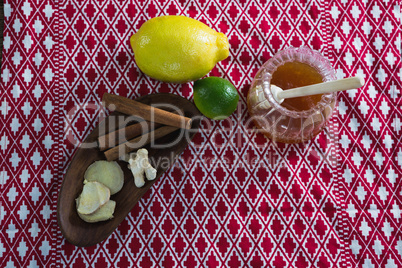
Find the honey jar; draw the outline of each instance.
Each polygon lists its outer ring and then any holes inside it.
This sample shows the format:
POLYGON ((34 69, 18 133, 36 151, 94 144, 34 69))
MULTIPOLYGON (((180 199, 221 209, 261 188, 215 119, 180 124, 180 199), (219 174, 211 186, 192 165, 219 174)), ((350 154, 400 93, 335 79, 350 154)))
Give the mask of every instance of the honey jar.
POLYGON ((277 102, 271 91, 271 85, 276 85, 284 90, 335 80, 335 72, 329 61, 319 52, 306 47, 291 47, 279 52, 263 64, 252 81, 247 98, 247 105, 249 113, 257 129, 271 140, 276 142, 289 143, 299 143, 312 139, 322 131, 333 112, 336 102, 336 92, 309 96, 285 99, 282 103, 277 102))

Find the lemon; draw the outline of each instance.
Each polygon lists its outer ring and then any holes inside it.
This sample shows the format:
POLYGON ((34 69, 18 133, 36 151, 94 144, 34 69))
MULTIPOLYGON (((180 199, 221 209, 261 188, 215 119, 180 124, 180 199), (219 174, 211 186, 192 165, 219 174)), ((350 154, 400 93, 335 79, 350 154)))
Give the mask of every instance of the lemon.
POLYGON ((207 117, 211 119, 219 120, 224 119, 228 117, 236 110, 238 103, 239 99, 239 95, 235 87, 227 80, 222 78, 216 77, 211 76, 194 82, 193 90, 194 102, 199 111, 207 117))
POLYGON ((165 82, 178 83, 182 83, 196 80, 204 76, 212 70, 216 63, 228 57, 229 53, 229 45, 227 37, 222 33, 217 32, 201 22, 197 20, 183 16, 177 16, 172 15, 153 18, 145 22, 135 34, 129 39, 134 53, 136 63, 142 72, 151 77, 165 82))

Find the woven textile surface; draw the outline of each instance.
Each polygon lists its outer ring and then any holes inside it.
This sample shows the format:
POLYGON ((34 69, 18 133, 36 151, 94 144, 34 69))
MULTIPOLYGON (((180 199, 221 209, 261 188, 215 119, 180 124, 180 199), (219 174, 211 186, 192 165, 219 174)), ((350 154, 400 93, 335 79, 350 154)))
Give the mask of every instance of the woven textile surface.
POLYGON ((284 0, 231 1, 225 0, 179 1, 86 0, 73 1, 39 0, 25 1, 9 0, 4 3, 5 23, 0 85, 0 267, 402 267, 401 202, 402 198, 401 93, 401 2, 394 0, 371 1, 317 0, 290 1, 284 0), (109 238, 93 247, 81 248, 70 244, 63 238, 57 223, 57 201, 63 177, 78 146, 108 113, 101 106, 102 94, 107 92, 134 99, 152 93, 169 92, 192 100, 192 83, 178 84, 161 83, 144 75, 135 63, 129 39, 145 21, 155 16, 168 15, 183 15, 200 20, 212 28, 227 35, 230 45, 230 56, 216 65, 208 75, 226 78, 238 89, 240 100, 236 113, 221 122, 203 118, 198 134, 171 167, 151 188, 109 238), (358 75, 367 81, 361 89, 338 93, 338 109, 325 129, 313 140, 301 144, 289 145, 271 142, 255 130, 247 110, 246 99, 250 84, 261 65, 277 52, 291 46, 306 46, 321 52, 335 68, 337 79, 358 75))

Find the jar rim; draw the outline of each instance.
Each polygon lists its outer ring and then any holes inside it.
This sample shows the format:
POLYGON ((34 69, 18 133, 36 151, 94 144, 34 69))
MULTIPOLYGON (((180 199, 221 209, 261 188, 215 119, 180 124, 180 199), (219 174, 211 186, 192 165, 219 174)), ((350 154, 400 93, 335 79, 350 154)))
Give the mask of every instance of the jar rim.
POLYGON ((335 71, 327 58, 326 58, 319 52, 304 46, 302 47, 289 47, 280 51, 263 64, 258 73, 262 72, 262 85, 265 97, 273 108, 290 117, 297 118, 304 118, 320 112, 324 110, 326 106, 333 102, 337 94, 336 92, 323 94, 317 105, 307 110, 297 111, 288 109, 276 101, 271 92, 270 88, 271 84, 272 74, 276 71, 278 67, 288 62, 296 61, 310 65, 320 73, 323 77, 323 82, 336 80, 335 71))

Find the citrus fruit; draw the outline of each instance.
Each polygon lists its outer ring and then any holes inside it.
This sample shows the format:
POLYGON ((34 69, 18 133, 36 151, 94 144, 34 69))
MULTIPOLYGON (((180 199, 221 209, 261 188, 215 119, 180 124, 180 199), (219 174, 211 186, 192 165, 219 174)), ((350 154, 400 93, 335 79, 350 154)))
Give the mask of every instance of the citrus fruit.
POLYGON ((231 82, 225 79, 211 76, 194 82, 193 90, 194 102, 199 111, 207 117, 211 119, 219 120, 224 119, 228 117, 236 110, 239 98, 239 95, 236 89, 231 82))
POLYGON ((140 28, 129 40, 133 50, 136 63, 142 72, 155 79, 167 82, 176 83, 182 83, 196 80, 204 76, 212 70, 216 63, 228 57, 229 53, 229 45, 227 37, 222 33, 217 32, 198 20, 182 16, 169 15, 153 18, 145 22, 140 28))

